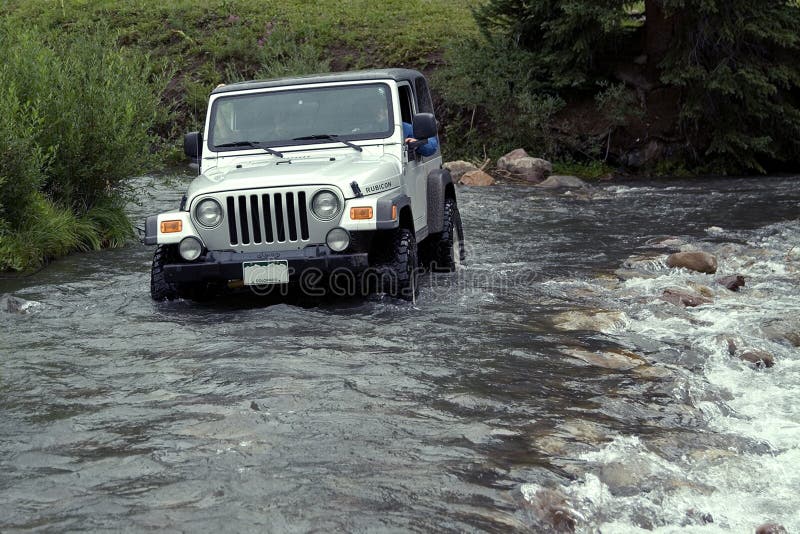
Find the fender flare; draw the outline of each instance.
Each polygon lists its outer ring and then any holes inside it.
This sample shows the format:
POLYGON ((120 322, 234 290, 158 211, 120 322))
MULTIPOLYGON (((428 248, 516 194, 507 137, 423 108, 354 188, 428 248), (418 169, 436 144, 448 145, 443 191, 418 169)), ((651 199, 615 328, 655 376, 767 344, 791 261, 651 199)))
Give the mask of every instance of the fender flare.
POLYGON ((376 229, 383 230, 397 228, 400 222, 399 215, 403 208, 408 207, 410 208, 411 200, 405 193, 397 192, 396 193, 384 196, 378 199, 376 203, 376 229), (397 212, 397 217, 393 220, 391 214, 392 210, 392 206, 396 206, 397 212))

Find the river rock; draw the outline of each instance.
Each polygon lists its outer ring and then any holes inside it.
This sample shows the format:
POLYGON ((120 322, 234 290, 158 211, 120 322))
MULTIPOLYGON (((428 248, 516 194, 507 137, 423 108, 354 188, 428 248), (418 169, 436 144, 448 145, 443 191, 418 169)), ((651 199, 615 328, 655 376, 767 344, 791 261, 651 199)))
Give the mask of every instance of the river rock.
POLYGON ((606 332, 611 331, 627 322, 628 318, 624 312, 603 310, 578 310, 563 312, 556 315, 553 319, 553 324, 558 328, 564 330, 584 330, 606 332))
POLYGON ((474 164, 462 160, 458 160, 444 163, 443 167, 450 172, 453 183, 458 183, 462 176, 468 172, 479 170, 474 164))
POLYGON ((692 294, 684 290, 676 289, 665 289, 660 299, 678 306, 691 307, 695 307, 713 302, 712 299, 700 295, 692 294))
POLYGON ((601 351, 591 351, 579 348, 568 348, 562 350, 566 355, 584 362, 592 366, 615 370, 630 370, 646 363, 644 359, 634 353, 622 349, 601 351))
POLYGON ((542 181, 552 173, 552 164, 548 161, 540 158, 524 157, 512 161, 506 165, 506 170, 516 177, 521 178, 529 182, 533 182, 537 183, 542 181))
POLYGON ((713 299, 715 295, 714 291, 709 287, 705 285, 694 282, 689 282, 689 286, 695 291, 704 297, 708 298, 713 299))
POLYGON ((713 274, 717 272, 717 261, 716 257, 708 253, 700 251, 693 251, 689 252, 680 252, 672 254, 667 258, 667 264, 669 267, 684 268, 702 273, 713 274))
POLYGON ((520 148, 512 151, 499 158, 497 162, 497 168, 503 170, 508 170, 508 166, 512 162, 525 157, 529 157, 528 153, 524 149, 520 148))
POLYGON ((559 533, 571 533, 575 532, 577 521, 566 496, 558 490, 540 487, 533 484, 524 484, 521 489, 523 497, 538 520, 548 526, 548 531, 559 533))
POLYGON ((467 172, 459 179, 461 184, 469 186, 489 186, 494 184, 495 182, 494 178, 484 171, 478 170, 467 172))
POLYGON ((774 523, 767 523, 759 526, 756 530, 756 534, 787 534, 787 530, 782 525, 774 523))
POLYGON ((717 279, 716 282, 730 290, 735 292, 739 290, 739 288, 745 286, 745 278, 740 275, 732 275, 717 279))
POLYGON ((563 188, 586 188, 587 186, 586 182, 574 176, 565 176, 555 175, 549 177, 540 183, 536 184, 537 187, 552 189, 563 188))
POLYGON ((35 301, 30 301, 11 295, 9 295, 0 300, 1 304, 0 305, 7 313, 21 315, 25 315, 32 312, 36 307, 40 306, 40 303, 35 301))
POLYGON ((766 351, 753 349, 748 349, 737 356, 742 360, 753 364, 757 368, 769 368, 774 366, 775 362, 774 356, 766 351))
POLYGON ((772 320, 762 326, 762 331, 770 340, 782 342, 787 342, 796 347, 800 347, 800 320, 796 319, 781 319, 779 320, 772 320))
MULTIPOLYGON (((693 524, 703 525, 710 524, 714 523, 713 516, 709 513, 700 511, 693 508, 690 508, 686 513, 686 518, 693 524)), ((684 524, 683 526, 688 526, 688 524, 684 524)))

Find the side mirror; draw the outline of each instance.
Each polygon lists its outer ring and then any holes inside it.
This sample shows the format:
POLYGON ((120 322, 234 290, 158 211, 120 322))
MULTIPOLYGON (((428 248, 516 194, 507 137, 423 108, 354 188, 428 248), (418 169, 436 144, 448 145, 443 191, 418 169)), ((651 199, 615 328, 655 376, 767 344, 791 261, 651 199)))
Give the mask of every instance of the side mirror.
POLYGON ((413 126, 413 136, 417 139, 425 139, 437 136, 437 124, 434 115, 430 113, 420 113, 413 116, 412 122, 413 126))
POLYGON ((193 160, 199 159, 202 153, 202 134, 198 132, 191 132, 184 135, 184 151, 187 156, 193 160))

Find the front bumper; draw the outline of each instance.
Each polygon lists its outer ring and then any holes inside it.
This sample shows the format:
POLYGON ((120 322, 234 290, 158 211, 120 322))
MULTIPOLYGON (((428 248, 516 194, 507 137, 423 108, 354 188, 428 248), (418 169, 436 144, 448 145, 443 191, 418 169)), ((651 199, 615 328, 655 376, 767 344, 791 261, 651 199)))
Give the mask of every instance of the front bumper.
POLYGON ((306 247, 300 251, 243 253, 228 251, 209 251, 203 259, 190 263, 173 263, 164 266, 164 274, 167 281, 174 283, 190 282, 239 280, 243 278, 242 262, 281 260, 287 260, 289 269, 289 282, 296 282, 303 273, 310 270, 323 274, 330 274, 334 272, 362 272, 369 266, 367 253, 334 254, 324 245, 306 247))

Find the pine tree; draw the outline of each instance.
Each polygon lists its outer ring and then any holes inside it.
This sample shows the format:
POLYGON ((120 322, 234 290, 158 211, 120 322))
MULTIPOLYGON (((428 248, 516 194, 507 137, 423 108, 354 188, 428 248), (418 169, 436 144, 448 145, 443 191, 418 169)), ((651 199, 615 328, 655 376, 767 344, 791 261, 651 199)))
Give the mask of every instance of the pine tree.
POLYGON ((681 121, 684 133, 699 159, 711 162, 714 169, 724 172, 735 172, 743 169, 764 171, 764 165, 776 162, 800 163, 800 8, 793 0, 662 0, 666 16, 675 20, 671 46, 659 66, 663 83, 683 88, 681 121))
POLYGON ((645 73, 649 87, 674 88, 678 110, 676 129, 696 168, 729 173, 800 164, 800 4, 795 0, 646 0, 642 14, 642 3, 617 0, 490 0, 476 10, 476 18, 487 35, 509 35, 530 54, 532 71, 539 73, 553 90, 599 91, 597 86, 615 82, 611 65, 627 58, 646 57, 645 73))

